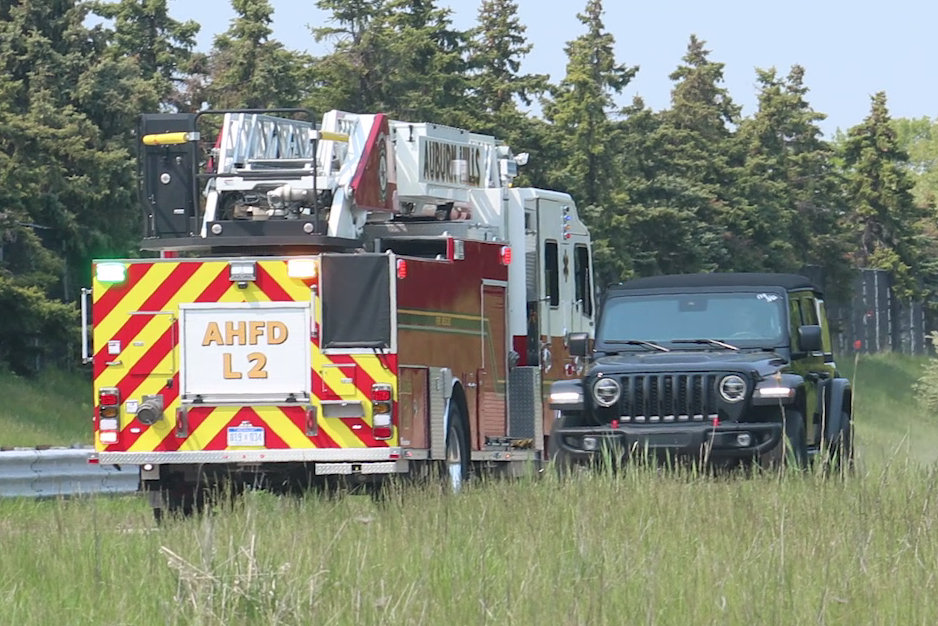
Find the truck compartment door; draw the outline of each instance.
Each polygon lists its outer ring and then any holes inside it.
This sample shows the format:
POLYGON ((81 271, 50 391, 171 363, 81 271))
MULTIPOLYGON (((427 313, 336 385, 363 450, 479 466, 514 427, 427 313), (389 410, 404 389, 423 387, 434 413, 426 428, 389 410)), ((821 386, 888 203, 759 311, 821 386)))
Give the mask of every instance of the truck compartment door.
POLYGON ((508 347, 507 324, 506 289, 505 285, 486 282, 482 287, 482 360, 483 368, 478 371, 478 391, 477 396, 481 443, 484 444, 486 437, 504 437, 507 433, 507 355, 508 347))

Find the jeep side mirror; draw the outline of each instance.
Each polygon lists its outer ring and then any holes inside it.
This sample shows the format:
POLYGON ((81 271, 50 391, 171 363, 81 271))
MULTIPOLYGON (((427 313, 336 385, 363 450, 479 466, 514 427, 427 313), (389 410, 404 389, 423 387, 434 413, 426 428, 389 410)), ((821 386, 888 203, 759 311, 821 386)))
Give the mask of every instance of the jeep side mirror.
POLYGON ((589 350, 589 335, 585 332, 576 332, 567 334, 567 344, 570 355, 577 357, 587 357, 589 350))
POLYGON ((799 350, 806 353, 817 352, 822 350, 822 339, 821 326, 817 325, 803 325, 798 328, 798 344, 799 350))

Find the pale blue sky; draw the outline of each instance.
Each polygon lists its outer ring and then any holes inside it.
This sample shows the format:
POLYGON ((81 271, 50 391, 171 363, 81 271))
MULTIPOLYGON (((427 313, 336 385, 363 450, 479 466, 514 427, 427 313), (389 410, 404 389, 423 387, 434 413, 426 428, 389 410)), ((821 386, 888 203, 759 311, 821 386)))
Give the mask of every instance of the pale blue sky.
MULTIPOLYGON (((837 128, 846 129, 860 122, 869 111, 871 94, 884 89, 892 117, 934 117, 938 112, 938 85, 935 32, 938 27, 938 5, 924 0, 897 0, 875 3, 868 0, 789 0, 780 3, 755 0, 667 0, 635 2, 606 0, 604 20, 607 30, 615 37, 617 61, 641 68, 621 99, 623 105, 639 94, 652 109, 667 108, 672 84, 668 76, 680 62, 691 33, 706 41, 712 60, 725 63, 725 85, 746 116, 756 112, 755 67, 775 67, 784 75, 793 63, 805 66, 809 100, 814 109, 829 115, 822 127, 829 137, 837 128)), ((549 74, 555 82, 565 74, 565 44, 585 31, 575 15, 584 9, 587 0, 516 0, 532 51, 523 61, 522 71, 549 74)), ((316 9, 314 0, 270 0, 274 8, 274 36, 289 48, 321 55, 328 47, 314 41, 307 26, 321 24, 326 16, 316 9)), ((193 19, 203 24, 198 47, 209 49, 213 35, 226 30, 233 13, 227 1, 170 0, 170 12, 176 19, 193 19)), ((461 29, 475 25, 480 0, 439 0, 438 5, 452 7, 454 24, 461 29)))

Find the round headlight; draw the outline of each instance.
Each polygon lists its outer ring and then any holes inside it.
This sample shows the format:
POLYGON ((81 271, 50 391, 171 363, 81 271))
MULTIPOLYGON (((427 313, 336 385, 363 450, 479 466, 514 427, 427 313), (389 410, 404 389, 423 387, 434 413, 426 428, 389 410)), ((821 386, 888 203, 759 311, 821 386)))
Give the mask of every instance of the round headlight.
POLYGON ((617 402, 621 393, 621 386, 616 380, 609 378, 600 378, 593 384, 593 396, 597 404, 603 407, 607 407, 611 406, 617 402))
POLYGON ((736 374, 726 376, 720 381, 719 388, 720 394, 725 401, 733 403, 741 401, 745 398, 747 387, 745 380, 736 374))

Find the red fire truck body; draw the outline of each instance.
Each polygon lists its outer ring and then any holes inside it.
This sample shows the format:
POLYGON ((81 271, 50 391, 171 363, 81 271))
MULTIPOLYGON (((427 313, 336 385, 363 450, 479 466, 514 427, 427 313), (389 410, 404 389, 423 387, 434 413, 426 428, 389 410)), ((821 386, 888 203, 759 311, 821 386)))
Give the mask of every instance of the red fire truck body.
POLYGON ((380 115, 326 114, 321 125, 255 111, 227 112, 208 170, 200 165, 200 115, 149 115, 141 120, 141 192, 148 225, 144 248, 160 252, 160 258, 96 260, 89 307, 93 341, 87 352, 94 369, 95 443, 99 463, 138 465, 155 512, 192 510, 202 505, 204 490, 223 481, 232 486, 303 487, 341 480, 350 484, 380 485, 383 478, 442 467, 456 489, 474 466, 489 465, 512 471, 543 459, 545 429, 544 393, 552 379, 575 376, 579 363, 558 359, 566 333, 592 330, 592 292, 589 237, 569 196, 557 192, 510 187, 520 159, 490 137, 441 126, 393 122, 380 115))

